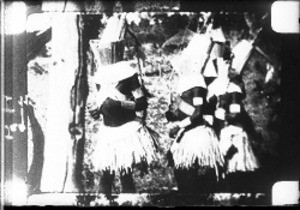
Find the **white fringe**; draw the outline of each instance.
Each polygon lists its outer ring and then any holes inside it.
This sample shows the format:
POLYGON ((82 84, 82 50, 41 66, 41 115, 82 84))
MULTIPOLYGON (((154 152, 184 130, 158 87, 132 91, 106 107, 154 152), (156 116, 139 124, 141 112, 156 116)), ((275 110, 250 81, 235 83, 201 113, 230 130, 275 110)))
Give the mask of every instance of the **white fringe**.
POLYGON ((236 126, 231 125, 222 129, 220 136, 220 148, 222 152, 223 155, 225 155, 230 147, 233 145, 237 148, 238 152, 234 154, 232 158, 229 160, 227 168, 227 173, 230 173, 238 171, 246 172, 247 171, 253 171, 259 168, 259 163, 253 152, 247 135, 245 131, 241 128, 236 126))
POLYGON ((173 155, 174 163, 176 168, 188 168, 192 167, 198 157, 198 163, 200 166, 214 168, 216 169, 217 177, 218 175, 217 163, 222 166, 224 161, 221 152, 219 148, 219 143, 216 135, 212 129, 208 127, 204 126, 199 126, 186 132, 179 143, 174 143, 171 148, 171 151, 173 155))
POLYGON ((149 164, 152 162, 157 160, 157 157, 155 151, 154 141, 147 128, 140 123, 141 122, 133 121, 118 127, 113 127, 103 126, 99 128, 98 137, 98 141, 95 149, 93 161, 94 163, 95 169, 100 171, 104 170, 108 170, 118 172, 132 168, 132 165, 144 161, 149 164))

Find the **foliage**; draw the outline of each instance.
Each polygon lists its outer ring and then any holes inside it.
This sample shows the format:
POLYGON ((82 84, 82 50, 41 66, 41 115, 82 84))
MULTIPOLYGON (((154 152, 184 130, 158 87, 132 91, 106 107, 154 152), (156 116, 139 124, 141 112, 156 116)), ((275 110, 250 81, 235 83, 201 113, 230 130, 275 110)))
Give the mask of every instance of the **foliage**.
MULTIPOLYGON (((179 22, 189 19, 190 23, 189 28, 195 32, 197 28, 197 20, 201 14, 192 13, 186 14, 174 13, 170 15, 163 13, 158 13, 152 14, 149 13, 141 18, 140 23, 130 22, 130 28, 137 36, 141 43, 146 55, 145 65, 143 69, 143 77, 146 87, 153 96, 149 99, 149 103, 147 121, 148 126, 158 132, 160 136, 159 143, 161 161, 153 166, 149 173, 142 176, 138 170, 135 170, 134 174, 137 187, 139 192, 162 192, 169 191, 176 186, 171 168, 166 167, 165 155, 171 143, 171 139, 168 136, 168 125, 164 114, 168 109, 170 97, 170 93, 175 91, 176 83, 179 77, 175 74, 172 78, 173 69, 169 62, 174 55, 166 55, 160 48, 163 43, 169 38, 176 34, 181 26, 179 22)), ((243 81, 246 89, 247 97, 244 101, 246 110, 253 120, 256 126, 256 130, 260 132, 263 137, 263 141, 254 141, 253 143, 257 152, 261 158, 263 163, 267 164, 263 159, 266 154, 270 154, 276 156, 277 146, 279 139, 277 130, 279 119, 277 114, 280 97, 278 90, 279 84, 280 59, 278 57, 280 46, 275 35, 266 28, 262 30, 257 43, 270 57, 276 67, 275 74, 267 84, 264 81, 266 74, 266 66, 267 60, 256 53, 250 58, 243 72, 243 81)), ((264 25, 259 22, 262 15, 258 15, 252 14, 247 16, 247 20, 245 20, 244 14, 226 13, 219 15, 220 24, 224 30, 225 36, 231 43, 232 48, 236 43, 242 39, 254 39, 258 32, 257 27, 264 25)), ((85 155, 84 160, 85 169, 89 171, 93 171, 93 166, 91 161, 94 148, 97 139, 96 134, 102 122, 101 120, 95 121, 89 114, 88 109, 86 109, 85 119, 86 135, 85 155)), ((42 116, 47 106, 45 96, 40 94, 43 88, 29 88, 30 95, 33 95, 35 101, 40 101, 39 107, 36 111, 38 116, 42 116)), ((97 191, 99 179, 99 174, 93 172, 94 176, 94 186, 86 186, 87 191, 97 191)), ((37 62, 31 62, 35 65, 30 69, 39 69, 44 66, 38 61, 40 59, 33 59, 37 62)), ((127 37, 128 46, 133 46, 134 42, 132 37, 127 37)), ((117 176, 115 192, 120 192, 120 187, 118 177, 117 176)), ((40 74, 35 74, 31 72, 31 77, 40 78, 40 74)), ((47 76, 46 71, 39 71, 46 78, 47 76)), ((89 100, 86 105, 89 106, 89 100)))

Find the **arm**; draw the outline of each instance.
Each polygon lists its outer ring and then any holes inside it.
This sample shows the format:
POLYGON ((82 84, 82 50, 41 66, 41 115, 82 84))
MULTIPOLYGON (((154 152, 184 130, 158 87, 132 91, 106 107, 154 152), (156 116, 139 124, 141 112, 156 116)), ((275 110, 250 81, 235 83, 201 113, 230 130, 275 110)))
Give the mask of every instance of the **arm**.
POLYGON ((172 137, 176 136, 179 130, 184 130, 192 126, 200 124, 203 122, 203 107, 205 98, 207 91, 205 88, 199 87, 195 87, 192 91, 192 103, 195 109, 192 115, 185 118, 177 123, 177 127, 176 125, 170 132, 170 136, 172 137))
POLYGON ((218 97, 218 101, 214 115, 215 115, 215 118, 218 122, 225 121, 226 112, 228 104, 229 99, 229 95, 227 94, 223 94, 225 95, 221 95, 218 97))
POLYGON ((129 100, 121 101, 121 107, 131 110, 136 111, 136 113, 139 117, 143 117, 143 111, 147 109, 148 104, 147 99, 144 93, 143 88, 139 81, 138 76, 139 75, 135 74, 133 76, 127 79, 123 83, 123 89, 131 90, 132 96, 133 96, 133 100, 129 100))
POLYGON ((201 87, 196 87, 192 89, 192 105, 193 105, 195 109, 192 115, 180 121, 178 124, 180 128, 184 128, 190 125, 198 124, 204 121, 203 120, 202 115, 203 117, 203 110, 204 102, 207 92, 207 91, 205 88, 201 87))
POLYGON ((241 78, 235 77, 235 79, 231 80, 231 81, 228 86, 227 90, 227 94, 228 98, 225 103, 227 104, 227 112, 226 119, 228 122, 233 120, 240 115, 242 107, 242 102, 245 97, 244 90, 243 92, 243 87, 241 82, 241 78))
POLYGON ((240 116, 242 109, 242 101, 243 95, 241 93, 237 92, 234 92, 230 93, 230 101, 229 108, 228 112, 226 116, 226 119, 229 123, 234 121, 236 118, 240 116))

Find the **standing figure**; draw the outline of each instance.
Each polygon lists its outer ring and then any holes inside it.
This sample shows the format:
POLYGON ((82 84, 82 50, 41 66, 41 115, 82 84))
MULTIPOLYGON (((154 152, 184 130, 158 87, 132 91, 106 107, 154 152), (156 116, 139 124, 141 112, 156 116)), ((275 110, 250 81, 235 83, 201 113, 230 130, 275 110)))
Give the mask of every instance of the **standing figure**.
MULTIPOLYGON (((146 109, 148 104, 143 88, 141 84, 133 61, 121 61, 110 65, 103 66, 97 70, 94 80, 95 84, 101 87, 96 92, 96 106, 91 109, 91 115, 95 118, 103 117, 103 125, 99 127, 97 135, 97 144, 94 153, 94 161, 95 170, 103 173, 100 182, 100 192, 110 196, 114 179, 116 173, 120 173, 121 189, 122 193, 135 193, 134 181, 132 175, 134 166, 141 164, 144 166, 149 166, 151 162, 156 161, 157 157, 156 155, 155 140, 144 123, 143 118, 143 113, 146 109)), ((96 48, 92 52, 97 53, 96 48)))
POLYGON ((88 97, 93 97, 94 105, 90 108, 90 112, 94 119, 98 119, 102 116, 102 122, 96 135, 97 139, 93 157, 93 164, 96 172, 101 172, 100 185, 100 192, 110 196, 112 192, 115 174, 120 174, 121 188, 121 192, 126 193, 133 193, 136 191, 133 178, 133 168, 140 165, 140 169, 147 170, 148 166, 157 159, 155 136, 153 132, 145 124, 145 113, 148 105, 146 91, 138 71, 140 58, 137 49, 136 51, 138 60, 134 62, 131 58, 124 58, 125 44, 125 34, 130 32, 126 20, 126 14, 122 14, 114 13, 109 19, 100 39, 89 41, 92 57, 92 62, 95 71, 92 71, 89 83, 93 93, 88 97))
POLYGON ((175 167, 174 174, 180 191, 189 192, 211 192, 216 190, 216 182, 219 178, 219 168, 223 166, 223 158, 219 146, 219 142, 212 125, 212 115, 209 104, 207 100, 207 82, 205 77, 215 77, 215 75, 210 73, 215 69, 209 68, 204 77, 203 69, 208 69, 207 65, 214 67, 210 55, 210 50, 213 40, 210 34, 207 33, 203 34, 195 34, 190 41, 188 45, 182 52, 180 56, 171 61, 172 66, 179 76, 179 82, 177 87, 178 101, 178 108, 174 111, 169 110, 166 114, 166 117, 169 122, 174 122, 174 127, 170 131, 170 137, 175 139, 168 153, 169 161, 175 167))
POLYGON ((225 160, 225 171, 227 183, 227 187, 236 190, 235 187, 242 188, 247 188, 243 185, 246 183, 251 185, 250 179, 246 180, 244 184, 243 184, 242 180, 243 174, 255 171, 259 168, 259 163, 253 151, 251 143, 258 136, 256 132, 251 119, 244 108, 242 102, 245 97, 242 80, 241 76, 228 71, 231 65, 222 59, 218 59, 219 77, 208 87, 209 91, 208 97, 211 101, 213 98, 217 99, 217 107, 215 113, 214 127, 220 139, 220 148, 225 160))
POLYGON ((170 131, 170 137, 175 139, 168 153, 169 161, 174 167, 174 174, 180 191, 185 192, 206 192, 213 191, 219 174, 218 170, 223 163, 223 158, 219 149, 219 143, 216 135, 214 131, 207 121, 203 117, 203 109, 206 103, 207 90, 203 76, 199 73, 192 72, 187 75, 181 75, 178 87, 179 100, 178 108, 174 111, 169 111, 166 113, 166 117, 169 122, 174 122, 174 126, 170 131), (215 173, 208 173, 212 171, 215 173))

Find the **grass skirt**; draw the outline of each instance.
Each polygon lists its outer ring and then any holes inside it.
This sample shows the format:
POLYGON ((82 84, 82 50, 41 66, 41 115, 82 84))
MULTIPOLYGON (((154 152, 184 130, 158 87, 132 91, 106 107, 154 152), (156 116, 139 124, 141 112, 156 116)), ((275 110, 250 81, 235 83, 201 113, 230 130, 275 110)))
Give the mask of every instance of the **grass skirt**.
POLYGON ((219 148, 219 143, 216 135, 214 131, 210 127, 204 126, 199 126, 192 129, 184 133, 184 134, 180 142, 178 143, 175 142, 172 146, 170 150, 172 154, 175 168, 184 168, 188 169, 194 166, 194 164, 198 164, 201 167, 211 168, 215 168, 218 177, 218 165, 221 166, 223 165, 223 157, 219 148))
POLYGON ((101 171, 108 170, 111 172, 120 172, 122 169, 127 171, 132 168, 136 164, 146 162, 147 165, 154 161, 157 161, 157 157, 155 144, 155 140, 147 128, 137 121, 132 121, 118 127, 101 126, 97 135, 98 141, 94 152, 93 163, 95 167, 95 170, 101 171))
POLYGON ((222 152, 223 155, 225 156, 229 150, 233 145, 235 148, 236 152, 230 158, 227 162, 227 166, 226 170, 228 174, 229 173, 240 171, 240 172, 253 171, 259 168, 259 164, 257 159, 254 154, 249 141, 247 133, 240 127, 232 125, 230 125, 222 129, 220 136, 220 148, 222 152))

